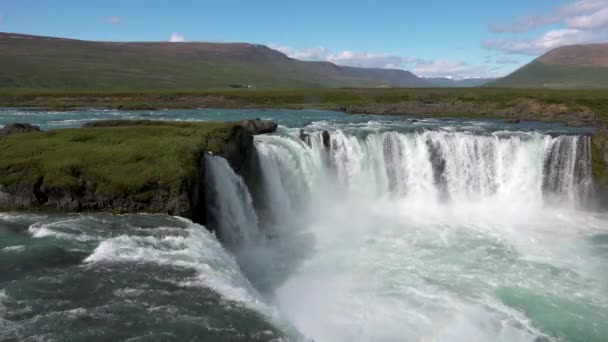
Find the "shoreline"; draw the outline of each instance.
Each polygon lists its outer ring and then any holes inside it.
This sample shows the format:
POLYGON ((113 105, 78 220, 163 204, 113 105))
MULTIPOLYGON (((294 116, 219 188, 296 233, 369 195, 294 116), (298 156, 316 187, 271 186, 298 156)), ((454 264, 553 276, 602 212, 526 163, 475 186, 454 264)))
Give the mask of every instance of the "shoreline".
POLYGON ((0 94, 0 107, 27 108, 57 111, 70 111, 82 108, 103 108, 121 110, 198 109, 205 108, 228 109, 285 109, 298 110, 305 109, 332 110, 352 114, 387 115, 401 115, 431 118, 442 117, 487 118, 564 123, 573 126, 583 126, 608 127, 608 91, 579 91, 482 88, 387 88, 383 89, 310 89, 267 91, 263 90, 237 91, 173 92, 92 93, 28 93, 22 92, 0 94))

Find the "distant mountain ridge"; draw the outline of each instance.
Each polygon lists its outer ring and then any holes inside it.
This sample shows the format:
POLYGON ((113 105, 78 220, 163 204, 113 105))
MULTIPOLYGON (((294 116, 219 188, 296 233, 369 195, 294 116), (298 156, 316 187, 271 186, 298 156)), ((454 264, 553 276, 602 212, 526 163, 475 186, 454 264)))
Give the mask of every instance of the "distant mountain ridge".
POLYGON ((7 33, 0 33, 0 89, 17 89, 37 91, 129 91, 148 90, 193 90, 249 87, 262 89, 326 87, 404 87, 429 86, 427 82, 408 71, 395 69, 382 69, 341 66, 328 62, 300 61, 263 45, 242 43, 146 42, 98 42, 7 33))
POLYGON ((589 44, 585 45, 573 45, 560 47, 550 51, 507 76, 494 82, 489 83, 488 86, 505 87, 537 88, 576 89, 595 89, 608 88, 608 44, 589 44))

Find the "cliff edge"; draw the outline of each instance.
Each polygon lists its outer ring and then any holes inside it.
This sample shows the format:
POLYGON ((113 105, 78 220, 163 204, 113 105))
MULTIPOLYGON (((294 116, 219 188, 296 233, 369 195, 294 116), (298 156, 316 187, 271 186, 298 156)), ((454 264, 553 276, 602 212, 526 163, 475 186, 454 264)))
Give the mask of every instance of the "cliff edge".
POLYGON ((209 123, 112 120, 91 123, 80 129, 67 129, 44 132, 35 131, 7 136, 0 139, 0 210, 54 210, 68 212, 104 211, 119 213, 148 212, 182 216, 204 224, 206 219, 204 204, 204 156, 208 153, 225 157, 237 172, 244 170, 253 149, 253 134, 274 132, 278 126, 274 123, 256 120, 232 123, 209 123))

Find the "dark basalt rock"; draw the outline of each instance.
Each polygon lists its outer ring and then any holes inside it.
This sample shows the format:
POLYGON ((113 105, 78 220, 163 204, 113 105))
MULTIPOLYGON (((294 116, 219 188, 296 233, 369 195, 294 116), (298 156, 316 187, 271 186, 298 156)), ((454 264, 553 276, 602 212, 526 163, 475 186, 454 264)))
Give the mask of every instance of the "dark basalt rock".
POLYGON ((249 133, 254 135, 272 133, 276 132, 278 125, 271 121, 266 121, 258 118, 254 120, 245 120, 240 124, 249 131, 249 133))
POLYGON ((305 133, 301 128, 299 136, 300 140, 307 144, 310 148, 311 144, 310 135, 305 133))
POLYGON ((513 124, 517 124, 521 122, 522 121, 518 118, 509 118, 511 119, 507 119, 506 122, 507 123, 513 124))
POLYGON ((32 132, 39 132, 42 130, 37 126, 25 123, 14 123, 8 125, 3 128, 0 129, 0 137, 3 137, 15 134, 18 134, 32 132))
POLYGON ((331 147, 331 138, 329 132, 326 130, 325 129, 322 133, 322 138, 323 144, 326 150, 329 150, 331 147))

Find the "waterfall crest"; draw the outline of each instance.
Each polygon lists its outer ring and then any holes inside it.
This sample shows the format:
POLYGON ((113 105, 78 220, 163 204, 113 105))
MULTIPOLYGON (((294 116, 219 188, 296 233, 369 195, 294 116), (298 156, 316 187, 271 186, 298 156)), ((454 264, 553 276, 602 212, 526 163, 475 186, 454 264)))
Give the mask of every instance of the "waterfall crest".
POLYGON ((540 205, 548 199, 557 199, 570 205, 578 204, 590 193, 591 183, 589 148, 589 138, 584 136, 555 136, 524 132, 497 132, 490 134, 433 130, 407 133, 393 132, 370 133, 365 136, 338 131, 331 132, 331 147, 328 151, 323 147, 321 134, 312 134, 309 144, 301 141, 294 135, 260 137, 255 144, 263 159, 262 165, 268 196, 271 200, 289 206, 289 191, 314 191, 330 185, 336 185, 336 189, 351 194, 364 194, 368 196, 391 196, 429 201, 483 201, 495 199, 540 205), (297 181, 287 181, 302 176, 304 184, 296 186, 297 181))

